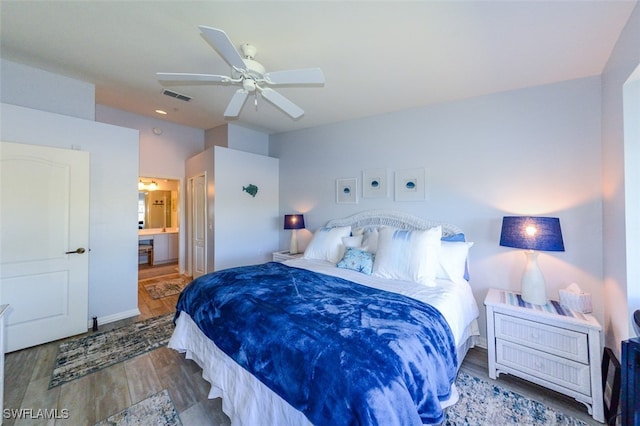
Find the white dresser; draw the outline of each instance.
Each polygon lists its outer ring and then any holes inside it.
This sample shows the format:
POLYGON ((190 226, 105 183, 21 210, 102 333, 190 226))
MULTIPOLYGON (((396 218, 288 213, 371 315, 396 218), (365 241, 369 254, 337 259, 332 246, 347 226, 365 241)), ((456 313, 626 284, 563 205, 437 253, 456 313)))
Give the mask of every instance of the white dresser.
POLYGON ((528 304, 520 305, 517 294, 501 290, 491 289, 485 299, 487 322, 487 338, 489 369, 489 376, 494 380, 502 373, 511 374, 569 396, 586 405, 593 418, 600 422, 604 422, 604 415, 601 370, 601 326, 593 316, 562 309, 559 304, 550 302, 542 307, 528 304))

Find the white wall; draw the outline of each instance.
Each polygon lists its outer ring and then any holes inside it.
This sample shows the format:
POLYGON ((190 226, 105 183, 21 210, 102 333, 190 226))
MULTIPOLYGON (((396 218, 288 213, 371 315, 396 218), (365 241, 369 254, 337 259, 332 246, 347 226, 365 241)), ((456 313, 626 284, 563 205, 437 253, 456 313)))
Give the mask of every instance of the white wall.
MULTIPOLYGON (((602 130, 604 219, 603 223, 604 233, 604 275, 606 314, 605 322, 606 330, 606 345, 620 354, 620 341, 625 340, 630 336, 630 317, 633 307, 628 303, 628 298, 634 300, 635 309, 640 308, 636 303, 640 289, 637 281, 630 281, 627 275, 627 263, 637 263, 640 255, 640 246, 635 242, 640 236, 628 233, 625 224, 625 215, 630 215, 630 220, 640 216, 640 210, 628 210, 626 205, 625 191, 640 191, 640 187, 625 188, 625 163, 637 169, 639 160, 633 157, 637 152, 637 148, 629 151, 630 158, 625 158, 625 145, 631 148, 632 144, 637 142, 625 140, 623 87, 640 63, 640 49, 637 44, 640 39, 640 4, 636 6, 609 59, 602 76, 602 130), (631 251, 627 251, 627 243, 632 243, 631 251)), ((640 120, 635 116, 635 123, 640 120)))
MULTIPOLYGON (((308 231, 298 232, 303 247, 313 231, 329 219, 375 208, 387 208, 405 211, 422 217, 454 223, 465 230, 468 240, 476 242, 471 253, 471 283, 481 311, 485 295, 490 287, 519 290, 525 258, 520 251, 498 246, 502 216, 512 214, 550 215, 560 217, 566 252, 540 254, 539 262, 547 280, 548 296, 557 298, 557 290, 575 281, 585 290, 593 294, 596 316, 601 322, 605 314, 602 299, 602 226, 600 118, 600 78, 593 77, 498 94, 271 136, 271 155, 280 158, 280 214, 303 212, 308 231), (360 186, 362 170, 385 167, 392 170, 427 167, 429 199, 421 202, 394 202, 392 193, 388 199, 361 199, 357 205, 336 204, 335 183, 336 178, 358 177, 360 186)), ((281 232, 281 249, 287 246, 288 234, 281 232)), ((485 335, 484 311, 481 318, 481 331, 485 335)))
POLYGON ((269 136, 268 134, 231 123, 228 126, 228 148, 257 154, 265 156, 268 156, 269 146, 269 136))
MULTIPOLYGON (((628 337, 640 336, 640 329, 634 326, 632 318, 634 311, 640 309, 640 285, 628 285, 628 283, 640 283, 640 264, 634 261, 640 254, 640 222, 638 218, 640 214, 640 155, 640 76, 634 78, 624 85, 624 110, 625 182, 625 201, 626 205, 625 222, 627 239, 626 252, 626 258, 632 260, 626 263, 627 268, 627 296, 629 330, 628 337)), ((640 74, 640 64, 636 70, 636 74, 640 74)))
POLYGON ((67 116, 2 103, 0 117, 0 138, 4 141, 82 150, 90 152, 90 209, 89 318, 97 316, 100 323, 138 315, 137 300, 137 190, 138 131, 67 116))
POLYGON ((0 94, 2 102, 24 107, 87 119, 93 121, 95 112, 95 88, 93 84, 73 79, 3 59, 0 59, 0 94))
POLYGON ((222 147, 214 147, 215 167, 214 179, 215 189, 215 223, 214 246, 216 251, 214 269, 218 270, 231 267, 267 262, 272 259, 272 253, 278 249, 279 230, 283 226, 279 214, 279 159, 222 147), (258 186, 258 191, 255 197, 242 189, 252 184, 258 186))
POLYGON ((204 149, 204 130, 189 127, 131 113, 102 105, 96 105, 96 121, 107 123, 138 130, 140 135, 139 152, 139 176, 174 179, 179 181, 179 191, 178 220, 181 227, 179 246, 180 257, 179 262, 180 271, 185 272, 185 233, 181 231, 185 223, 185 201, 186 197, 185 166, 185 160, 204 149), (154 133, 153 128, 162 130, 160 135, 154 133))
POLYGON ((205 173, 207 178, 207 271, 211 272, 226 268, 270 261, 273 253, 278 247, 279 230, 282 224, 279 214, 279 159, 218 146, 214 146, 194 156, 187 161, 186 179, 205 173), (258 192, 255 198, 242 189, 252 183, 258 187, 258 192))
POLYGON ((205 148, 207 149, 215 146, 219 146, 233 149, 267 156, 269 148, 269 134, 240 126, 233 123, 228 123, 205 131, 205 148))

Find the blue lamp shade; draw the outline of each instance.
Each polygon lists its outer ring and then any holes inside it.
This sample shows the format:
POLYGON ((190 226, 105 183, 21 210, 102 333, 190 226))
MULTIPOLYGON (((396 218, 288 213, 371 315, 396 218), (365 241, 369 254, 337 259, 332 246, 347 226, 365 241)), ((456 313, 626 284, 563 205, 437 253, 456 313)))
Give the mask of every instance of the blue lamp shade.
POLYGON ((559 219, 560 218, 548 217, 516 216, 507 216, 503 218, 500 245, 503 246, 529 250, 544 251, 565 251, 559 219))
POLYGON ((301 229, 305 228, 304 216, 301 214, 294 214, 290 215, 284 215, 284 229, 301 229))

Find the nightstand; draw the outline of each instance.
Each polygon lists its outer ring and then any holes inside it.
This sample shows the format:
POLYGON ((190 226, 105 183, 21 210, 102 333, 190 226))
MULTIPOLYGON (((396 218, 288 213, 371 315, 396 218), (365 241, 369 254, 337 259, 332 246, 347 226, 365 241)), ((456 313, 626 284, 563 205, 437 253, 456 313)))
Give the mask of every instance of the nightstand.
POLYGON ((287 250, 288 251, 277 251, 272 253, 274 263, 275 262, 282 262, 287 260, 299 258, 303 256, 303 253, 300 253, 293 255, 287 250))
POLYGON ((523 301, 517 293, 494 289, 490 289, 484 303, 486 307, 487 323, 487 338, 489 369, 489 376, 495 380, 502 372, 513 375, 569 396, 586 405, 589 413, 596 420, 604 423, 604 414, 601 369, 601 326, 592 315, 577 312, 561 307, 559 302, 550 301, 545 305, 532 305, 523 301))

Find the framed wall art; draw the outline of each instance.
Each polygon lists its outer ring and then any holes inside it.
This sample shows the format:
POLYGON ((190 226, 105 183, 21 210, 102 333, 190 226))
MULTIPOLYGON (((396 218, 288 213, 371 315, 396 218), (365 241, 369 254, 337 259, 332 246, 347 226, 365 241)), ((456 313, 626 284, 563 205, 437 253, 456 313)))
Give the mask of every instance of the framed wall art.
POLYGON ((400 170, 395 172, 395 201, 420 201, 426 199, 426 180, 425 178, 426 172, 424 168, 416 168, 412 169, 400 170))
POLYGON ((363 198, 388 198, 388 170, 384 168, 374 169, 364 170, 362 173, 362 180, 363 184, 362 193, 363 198))
POLYGON ((355 204, 358 202, 357 193, 357 178, 343 178, 336 180, 336 202, 343 204, 355 204))

